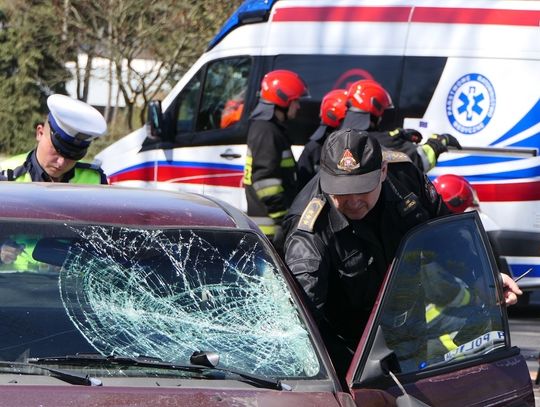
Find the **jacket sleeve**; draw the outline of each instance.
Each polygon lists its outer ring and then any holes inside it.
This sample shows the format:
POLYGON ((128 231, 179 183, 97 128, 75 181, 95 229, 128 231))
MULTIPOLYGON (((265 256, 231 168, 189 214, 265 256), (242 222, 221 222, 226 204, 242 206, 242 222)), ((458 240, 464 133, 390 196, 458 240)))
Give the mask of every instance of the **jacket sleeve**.
POLYGON ((252 184, 257 196, 266 207, 270 217, 274 219, 280 219, 285 215, 287 209, 286 199, 284 195, 284 191, 281 166, 283 158, 283 148, 277 135, 273 129, 267 126, 259 126, 257 135, 253 139, 250 147, 252 156, 252 184))
POLYGON ((295 278, 302 288, 308 301, 309 307, 316 320, 321 321, 323 314, 323 310, 327 299, 328 283, 328 278, 330 270, 329 260, 329 256, 322 240, 318 235, 296 229, 287 239, 285 247, 285 260, 295 278))

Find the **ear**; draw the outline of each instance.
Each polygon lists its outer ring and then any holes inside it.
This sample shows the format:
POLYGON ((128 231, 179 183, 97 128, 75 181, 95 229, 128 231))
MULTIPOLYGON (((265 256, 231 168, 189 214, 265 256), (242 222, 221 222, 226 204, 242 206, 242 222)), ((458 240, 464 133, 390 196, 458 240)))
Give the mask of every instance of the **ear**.
POLYGON ((388 165, 387 161, 383 161, 381 165, 381 182, 382 182, 386 179, 387 175, 388 165))
POLYGON ((42 125, 41 123, 36 126, 35 136, 36 134, 36 140, 39 141, 40 141, 44 134, 45 127, 43 123, 42 125))

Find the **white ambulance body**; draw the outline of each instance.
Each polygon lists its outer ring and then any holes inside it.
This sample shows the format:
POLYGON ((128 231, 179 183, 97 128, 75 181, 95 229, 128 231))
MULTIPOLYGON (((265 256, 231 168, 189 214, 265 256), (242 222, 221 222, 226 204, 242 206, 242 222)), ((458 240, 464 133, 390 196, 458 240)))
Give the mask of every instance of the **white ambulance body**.
POLYGON ((382 128, 408 127, 418 129, 426 138, 433 132, 454 134, 465 148, 461 153, 453 151, 442 155, 437 166, 428 175, 432 177, 445 173, 464 175, 475 186, 484 216, 492 219, 491 235, 502 261, 508 263, 511 273, 517 276, 533 267, 532 272, 519 283, 523 288, 540 286, 540 85, 540 1, 484 0, 401 0, 397 1, 379 0, 247 0, 231 18, 206 51, 163 101, 152 122, 110 146, 97 156, 113 184, 184 190, 210 195, 246 210, 242 179, 249 113, 256 103, 259 84, 264 73, 274 69, 290 69, 299 73, 309 85, 311 99, 303 101, 300 117, 290 126, 297 153, 318 124, 318 110, 321 97, 332 88, 344 88, 357 79, 374 78, 392 94, 395 110, 385 112, 382 128))

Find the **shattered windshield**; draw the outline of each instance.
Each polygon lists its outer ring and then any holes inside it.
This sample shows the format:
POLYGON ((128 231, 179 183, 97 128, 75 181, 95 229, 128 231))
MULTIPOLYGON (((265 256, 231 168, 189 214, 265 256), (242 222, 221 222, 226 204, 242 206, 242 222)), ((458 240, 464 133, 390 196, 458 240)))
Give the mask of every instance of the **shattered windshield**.
POLYGON ((23 357, 42 357, 98 351, 101 355, 150 356, 177 363, 187 364, 194 351, 211 351, 219 354, 221 366, 269 376, 290 377, 313 377, 320 373, 320 365, 309 334, 298 312, 288 287, 269 253, 256 234, 243 231, 196 229, 137 229, 112 226, 91 225, 8 223, 2 223, 0 239, 1 247, 12 247, 17 256, 3 256, 0 265, 0 359, 5 360, 19 360, 23 357))

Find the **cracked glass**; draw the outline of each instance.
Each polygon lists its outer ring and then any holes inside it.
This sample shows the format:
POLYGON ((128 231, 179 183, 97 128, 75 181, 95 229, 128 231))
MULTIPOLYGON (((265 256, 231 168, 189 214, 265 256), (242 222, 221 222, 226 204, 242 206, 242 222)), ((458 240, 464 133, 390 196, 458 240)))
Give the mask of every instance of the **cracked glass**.
POLYGON ((200 229, 143 229, 98 225, 40 224, 16 224, 7 222, 3 227, 0 242, 9 242, 24 248, 20 259, 31 254, 26 260, 0 265, 0 295, 14 299, 0 308, 1 339, 0 356, 3 360, 15 360, 21 356, 40 357, 81 352, 97 352, 103 355, 148 356, 188 365, 191 354, 196 351, 211 351, 220 354, 219 365, 258 374, 279 377, 313 377, 319 374, 320 364, 310 336, 284 279, 269 252, 255 233, 240 231, 200 229))

